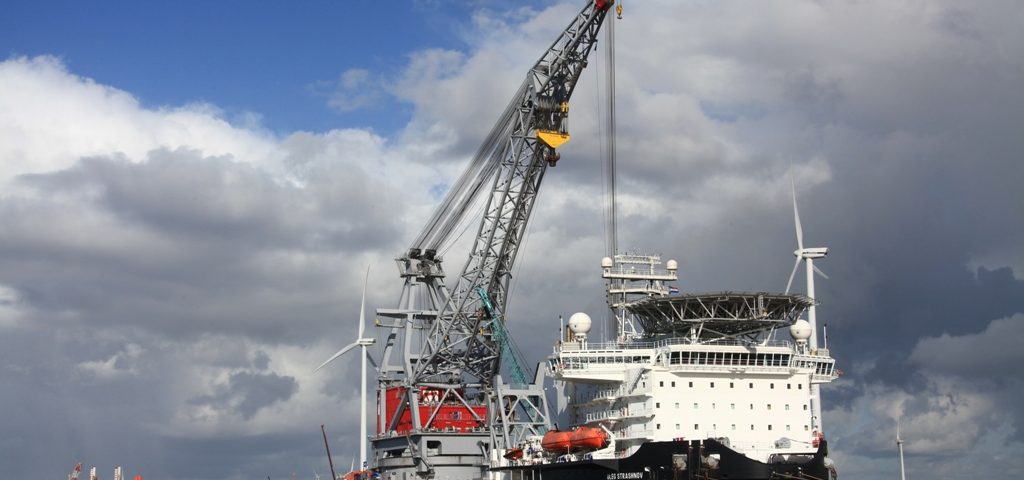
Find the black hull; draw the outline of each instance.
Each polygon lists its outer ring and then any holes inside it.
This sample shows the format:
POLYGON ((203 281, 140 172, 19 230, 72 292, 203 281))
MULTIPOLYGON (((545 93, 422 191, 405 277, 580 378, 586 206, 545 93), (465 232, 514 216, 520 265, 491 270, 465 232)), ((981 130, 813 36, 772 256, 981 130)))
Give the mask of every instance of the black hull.
POLYGON ((510 480, 694 480, 698 479, 767 480, 797 479, 824 480, 831 478, 825 463, 827 444, 823 440, 816 453, 799 461, 763 463, 749 458, 712 439, 689 441, 650 442, 642 445, 632 456, 619 459, 600 459, 569 462, 507 467, 493 470, 509 474, 510 480), (710 454, 718 454, 720 458, 716 467, 709 468, 705 459, 710 454))

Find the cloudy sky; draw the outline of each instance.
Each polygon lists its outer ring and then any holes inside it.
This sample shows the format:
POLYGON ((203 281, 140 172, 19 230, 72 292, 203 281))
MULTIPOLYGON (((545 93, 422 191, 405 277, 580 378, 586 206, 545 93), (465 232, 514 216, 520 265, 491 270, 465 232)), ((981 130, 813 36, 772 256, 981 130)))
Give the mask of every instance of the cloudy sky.
MULTIPOLYGON (((413 2, 241 2, 8 2, 0 19, 0 412, 0 465, 10 478, 63 478, 76 462, 167 479, 309 478, 327 469, 318 427, 326 423, 337 461, 346 467, 357 448, 357 366, 343 361, 314 375, 312 369, 355 336, 362 272, 371 267, 369 306, 393 307, 401 286, 391 259, 406 247, 536 58, 583 3, 421 0, 413 2)), ((895 478, 894 420, 901 416, 911 478, 1024 477, 1024 286, 1024 5, 1015 0, 682 1, 629 1, 616 28, 621 247, 679 259, 682 290, 783 290, 795 247, 789 189, 794 172, 807 244, 832 248, 820 266, 831 278, 817 283, 831 348, 846 376, 824 391, 826 426, 843 478, 895 478)), ((519 334, 519 345, 531 358, 542 358, 557 332, 557 316, 579 311, 604 316, 598 265, 603 252, 600 114, 605 91, 603 42, 574 97, 570 141, 557 168, 549 171, 520 259, 509 314, 512 333, 551 331, 551 336, 519 334)))

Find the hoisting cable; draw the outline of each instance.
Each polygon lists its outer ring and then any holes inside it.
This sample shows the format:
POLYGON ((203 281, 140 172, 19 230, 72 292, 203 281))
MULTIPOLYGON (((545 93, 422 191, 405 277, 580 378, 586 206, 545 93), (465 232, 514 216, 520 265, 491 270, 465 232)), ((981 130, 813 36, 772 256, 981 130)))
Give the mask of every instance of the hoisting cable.
MULTIPOLYGON (((605 65, 606 99, 605 135, 604 162, 606 170, 603 176, 605 180, 605 236, 606 256, 613 259, 617 252, 617 209, 616 186, 616 136, 615 101, 616 94, 615 83, 615 21, 610 19, 606 29, 605 65)), ((607 325, 607 330, 601 332, 605 340, 609 339, 608 331, 615 332, 612 336, 617 339, 619 332, 618 318, 619 312, 608 310, 605 315, 611 316, 601 325, 607 325)), ((621 3, 615 7, 620 20, 622 7, 621 3)))
MULTIPOLYGON (((606 176, 607 186, 606 198, 607 218, 606 232, 607 238, 607 256, 612 257, 617 253, 616 165, 616 142, 615 99, 616 95, 615 80, 615 21, 609 21, 606 30, 607 41, 606 52, 607 60, 606 64, 607 104, 606 110, 607 114, 606 137, 607 172, 606 176)), ((621 19, 621 4, 615 8, 621 19)))

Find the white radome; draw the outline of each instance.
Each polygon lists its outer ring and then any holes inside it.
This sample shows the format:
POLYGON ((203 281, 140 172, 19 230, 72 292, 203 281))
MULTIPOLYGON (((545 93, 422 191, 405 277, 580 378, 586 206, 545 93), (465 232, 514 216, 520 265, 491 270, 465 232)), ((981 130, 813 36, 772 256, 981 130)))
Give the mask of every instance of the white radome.
POLYGON ((610 268, 614 266, 613 260, 609 257, 603 257, 601 261, 601 264, 602 268, 610 268))
POLYGON ((812 331, 810 323, 803 319, 798 319, 789 329, 792 337, 796 340, 801 340, 806 341, 811 337, 812 331))
POLYGON ((581 312, 576 312, 570 318, 568 324, 571 331, 575 334, 585 334, 589 332, 592 326, 592 322, 591 318, 588 314, 581 312))
POLYGON ((678 269, 678 264, 676 260, 672 259, 671 259, 666 262, 666 266, 667 270, 672 271, 674 271, 678 269))

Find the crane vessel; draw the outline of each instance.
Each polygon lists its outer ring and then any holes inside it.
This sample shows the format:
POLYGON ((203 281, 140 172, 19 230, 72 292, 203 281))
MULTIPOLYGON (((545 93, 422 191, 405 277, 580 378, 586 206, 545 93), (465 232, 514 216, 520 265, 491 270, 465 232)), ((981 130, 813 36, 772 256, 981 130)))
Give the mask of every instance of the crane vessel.
MULTIPOLYGON (((516 353, 504 324, 512 270, 546 170, 560 161, 559 147, 568 140, 569 103, 614 0, 589 0, 533 66, 477 152, 410 247, 395 260, 403 286, 396 308, 376 308, 375 326, 384 332, 377 368, 376 431, 371 436, 361 432, 363 449, 368 436, 371 453, 361 453, 362 469, 354 475, 397 480, 436 479, 647 479, 716 478, 747 479, 790 478, 823 479, 834 473, 811 388, 835 378, 834 360, 812 341, 814 326, 798 317, 815 304, 810 296, 784 293, 719 293, 671 295, 668 286, 677 276, 678 263, 655 256, 615 254, 600 262, 617 324, 616 339, 590 342, 591 319, 584 313, 573 314, 549 357, 532 369, 516 353), (459 229, 478 199, 485 207, 462 270, 448 283, 440 251, 459 229), (553 409, 544 389, 545 376, 555 392, 553 409), (776 339, 776 333, 789 331, 793 341, 776 339)), ((360 338, 323 364, 360 345, 363 357, 374 339, 360 338)))

